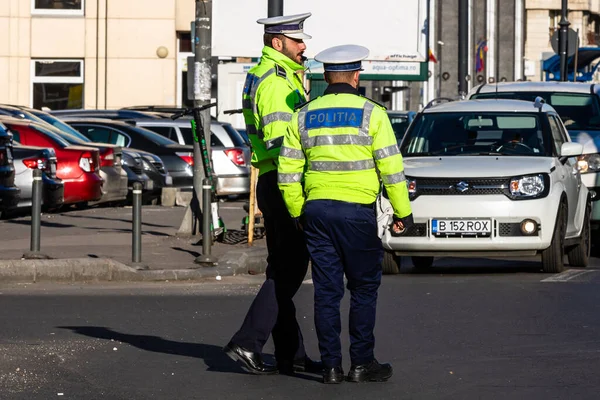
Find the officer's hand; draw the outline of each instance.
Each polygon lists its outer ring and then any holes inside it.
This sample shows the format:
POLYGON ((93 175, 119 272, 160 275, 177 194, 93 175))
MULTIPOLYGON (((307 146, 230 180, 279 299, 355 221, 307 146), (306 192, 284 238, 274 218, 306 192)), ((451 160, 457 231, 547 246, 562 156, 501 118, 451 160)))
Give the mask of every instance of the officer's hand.
POLYGON ((401 219, 395 216, 393 217, 393 221, 392 225, 390 229, 392 236, 400 236, 405 233, 406 230, 411 227, 414 223, 413 224, 412 214, 408 216, 401 219))
POLYGON ((396 235, 401 235, 403 232, 404 234, 405 228, 403 222, 399 220, 396 220, 392 225, 392 232, 396 235))

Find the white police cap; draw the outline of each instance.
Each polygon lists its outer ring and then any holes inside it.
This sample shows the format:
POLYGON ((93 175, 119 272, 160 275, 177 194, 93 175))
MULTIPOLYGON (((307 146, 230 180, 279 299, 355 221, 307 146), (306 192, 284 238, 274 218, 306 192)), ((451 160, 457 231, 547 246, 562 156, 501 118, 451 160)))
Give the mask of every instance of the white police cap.
POLYGON ((258 19, 257 23, 265 25, 264 32, 272 34, 282 34, 285 36, 295 39, 311 39, 311 36, 303 32, 303 25, 305 20, 313 14, 309 13, 302 13, 304 14, 299 14, 287 16, 280 16, 258 19))
POLYGON ((320 52, 315 56, 315 60, 324 64, 324 70, 334 72, 352 71, 361 70, 361 60, 366 59, 369 55, 369 50, 365 47, 357 45, 341 45, 326 49, 320 52))

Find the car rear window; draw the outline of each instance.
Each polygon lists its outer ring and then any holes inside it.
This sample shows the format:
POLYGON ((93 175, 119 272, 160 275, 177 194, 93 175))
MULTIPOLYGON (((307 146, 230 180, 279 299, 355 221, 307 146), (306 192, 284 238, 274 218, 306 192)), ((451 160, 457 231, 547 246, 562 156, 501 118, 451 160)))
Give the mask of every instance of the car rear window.
POLYGON ((225 130, 229 136, 235 147, 242 147, 246 145, 246 144, 240 133, 231 125, 227 124, 222 124, 222 126, 225 130))

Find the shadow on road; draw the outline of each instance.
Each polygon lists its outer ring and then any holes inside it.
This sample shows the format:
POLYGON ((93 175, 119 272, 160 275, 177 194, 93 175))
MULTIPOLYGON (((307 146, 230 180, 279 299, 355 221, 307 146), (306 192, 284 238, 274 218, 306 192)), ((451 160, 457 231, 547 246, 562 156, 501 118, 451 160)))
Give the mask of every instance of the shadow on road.
MULTIPOLYGON (((229 358, 224 352, 221 346, 206 344, 171 341, 157 336, 141 335, 135 335, 118 332, 106 327, 88 326, 58 326, 57 328, 70 330, 75 333, 94 338, 109 340, 113 340, 129 344, 140 349, 153 352, 199 358, 203 360, 208 367, 207 371, 246 374, 237 363, 229 358)), ((296 373, 294 377, 300 379, 312 381, 320 381, 320 378, 304 373, 296 373)), ((266 358, 272 358, 268 354, 266 358)))
POLYGON ((223 352, 222 347, 208 344, 196 343, 180 342, 169 340, 156 336, 127 334, 115 331, 109 328, 93 326, 60 326, 57 328, 70 330, 75 333, 86 336, 95 338, 118 341, 129 344, 140 349, 153 352, 199 358, 203 360, 208 367, 208 371, 239 373, 245 373, 240 367, 223 352))

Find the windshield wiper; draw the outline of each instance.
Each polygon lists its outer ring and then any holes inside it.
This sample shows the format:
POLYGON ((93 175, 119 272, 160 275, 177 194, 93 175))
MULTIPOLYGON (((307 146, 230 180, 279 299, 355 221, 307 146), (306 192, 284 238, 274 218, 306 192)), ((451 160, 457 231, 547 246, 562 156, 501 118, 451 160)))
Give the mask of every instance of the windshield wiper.
POLYGON ((434 155, 433 153, 429 152, 417 152, 413 153, 409 153, 405 154, 405 157, 413 157, 426 156, 430 156, 434 155))

